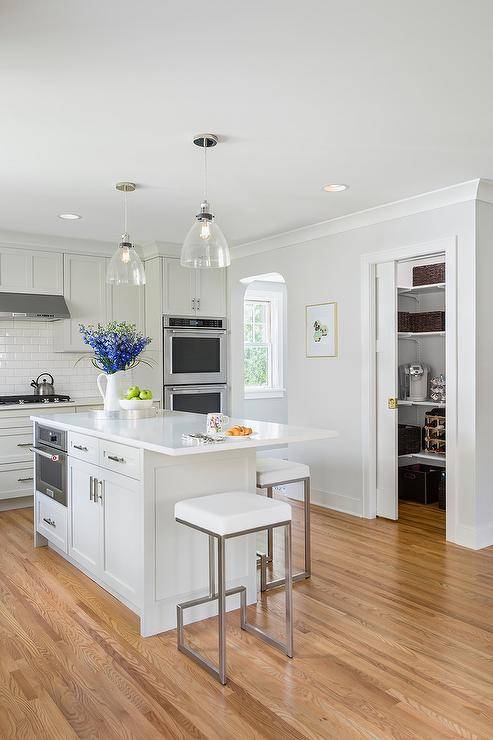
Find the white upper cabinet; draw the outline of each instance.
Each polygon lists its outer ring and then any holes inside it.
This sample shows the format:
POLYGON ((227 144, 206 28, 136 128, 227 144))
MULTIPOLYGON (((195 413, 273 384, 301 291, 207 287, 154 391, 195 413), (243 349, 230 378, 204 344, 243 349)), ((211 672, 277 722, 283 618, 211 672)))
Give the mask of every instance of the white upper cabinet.
POLYGON ((14 292, 48 294, 63 294, 63 255, 59 253, 28 250, 20 248, 0 247, 0 292, 14 292))
POLYGON ((226 309, 226 271, 222 269, 209 269, 199 270, 182 267, 178 259, 165 258, 164 262, 165 278, 165 313, 187 316, 221 317, 225 315, 226 309))
POLYGON ((223 317, 226 313, 226 269, 204 269, 202 270, 196 270, 196 308, 197 316, 212 317, 223 317))
POLYGON ((109 314, 111 320, 136 324, 138 330, 144 332, 145 330, 145 290, 144 286, 114 286, 108 288, 109 292, 110 308, 109 314))
POLYGON ((192 269, 181 266, 178 259, 165 258, 164 263, 165 287, 165 307, 166 313, 187 316, 195 316, 195 311, 196 292, 195 275, 196 271, 192 269))
POLYGON ((106 274, 107 259, 103 257, 72 254, 64 254, 64 293, 71 316, 70 320, 55 322, 54 350, 64 352, 91 352, 91 348, 83 343, 79 330, 79 323, 89 324, 105 323, 109 316, 109 291, 105 280, 106 274))

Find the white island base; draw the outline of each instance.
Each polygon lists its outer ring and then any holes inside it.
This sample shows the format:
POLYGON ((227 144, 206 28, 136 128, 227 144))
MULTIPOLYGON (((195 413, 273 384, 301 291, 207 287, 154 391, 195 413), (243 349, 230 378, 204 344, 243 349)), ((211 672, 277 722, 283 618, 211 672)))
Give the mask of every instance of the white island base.
MULTIPOLYGON (((89 414, 32 417, 33 421, 68 431, 68 503, 67 508, 35 490, 35 544, 50 546, 140 616, 141 635, 150 636, 176 627, 176 603, 207 595, 209 586, 207 535, 177 523, 174 518, 174 505, 178 500, 228 491, 248 491, 256 495, 256 448, 333 437, 336 433, 323 430, 308 430, 261 422, 248 422, 258 430, 255 439, 228 442, 213 445, 191 446, 182 441, 183 432, 205 431, 205 416, 164 411, 155 418, 130 421, 101 420, 89 414)), ((256 534, 228 541, 226 547, 226 585, 228 589, 243 584, 247 589, 247 604, 255 603, 257 596, 256 569, 256 534)), ((217 614, 217 605, 213 602, 187 611, 188 621, 194 621, 217 614)), ((239 608, 239 596, 227 598, 227 610, 239 608)))

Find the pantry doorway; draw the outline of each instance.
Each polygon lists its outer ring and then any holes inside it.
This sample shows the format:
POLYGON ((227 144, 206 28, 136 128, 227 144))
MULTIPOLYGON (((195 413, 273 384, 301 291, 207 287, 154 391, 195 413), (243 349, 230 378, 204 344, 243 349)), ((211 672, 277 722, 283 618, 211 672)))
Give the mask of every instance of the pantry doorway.
POLYGON ((362 388, 364 470, 364 516, 399 519, 399 501, 406 504, 406 513, 412 504, 425 506, 428 513, 439 509, 446 514, 446 540, 455 540, 457 403, 456 238, 447 239, 362 256, 362 335, 363 357, 362 388))

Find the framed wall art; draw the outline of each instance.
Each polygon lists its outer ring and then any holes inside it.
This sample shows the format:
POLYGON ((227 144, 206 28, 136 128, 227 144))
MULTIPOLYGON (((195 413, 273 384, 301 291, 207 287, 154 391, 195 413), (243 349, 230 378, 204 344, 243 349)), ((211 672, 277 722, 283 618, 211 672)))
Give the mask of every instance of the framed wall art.
POLYGON ((334 300, 317 304, 310 304, 306 306, 306 358, 334 357, 338 357, 338 317, 337 304, 334 300))

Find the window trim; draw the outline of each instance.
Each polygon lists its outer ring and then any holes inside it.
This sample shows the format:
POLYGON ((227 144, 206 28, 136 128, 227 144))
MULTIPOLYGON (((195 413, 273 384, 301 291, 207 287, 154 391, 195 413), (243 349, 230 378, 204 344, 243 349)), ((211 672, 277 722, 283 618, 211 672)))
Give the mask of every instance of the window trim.
POLYGON ((285 396, 286 389, 282 386, 283 372, 284 332, 283 322, 284 312, 284 295, 282 291, 256 290, 247 289, 244 295, 243 305, 247 302, 270 302, 270 336, 271 358, 270 386, 244 386, 244 399, 249 400, 271 398, 281 398, 285 396))

